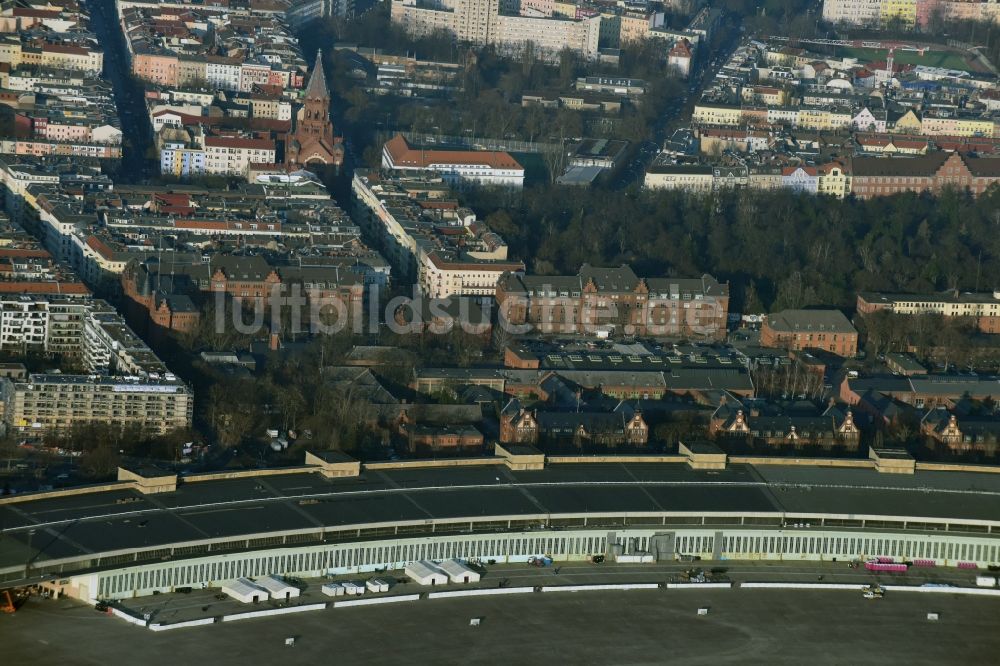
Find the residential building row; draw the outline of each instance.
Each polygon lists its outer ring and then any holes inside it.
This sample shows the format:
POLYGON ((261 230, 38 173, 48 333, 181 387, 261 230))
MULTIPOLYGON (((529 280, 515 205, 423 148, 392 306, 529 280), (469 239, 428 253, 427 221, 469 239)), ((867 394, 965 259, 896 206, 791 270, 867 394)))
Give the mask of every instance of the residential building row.
POLYGON ((444 31, 454 35, 457 40, 480 45, 493 45, 503 52, 520 53, 529 42, 539 57, 550 60, 557 58, 560 51, 569 49, 588 59, 596 58, 598 54, 602 20, 600 16, 568 17, 524 16, 502 11, 500 0, 448 0, 438 3, 425 0, 391 0, 391 21, 401 26, 410 34, 416 36, 429 35, 439 31, 444 31))
POLYGON ((937 294, 914 294, 871 292, 860 292, 857 298, 857 311, 864 315, 882 311, 900 315, 914 315, 932 314, 947 317, 968 317, 975 321, 979 332, 991 334, 1000 334, 1000 290, 989 293, 973 293, 954 291, 937 294))
POLYGON ((220 12, 198 6, 169 7, 162 4, 153 7, 133 6, 125 7, 119 2, 120 20, 128 51, 129 64, 133 75, 145 81, 167 87, 206 86, 214 89, 249 92, 256 86, 273 86, 282 90, 302 88, 305 84, 306 66, 296 40, 280 18, 252 11, 233 11, 220 12))
MULTIPOLYGON (((999 138, 1000 118, 992 114, 953 112, 946 116, 906 109, 897 114, 874 111, 868 106, 854 106, 832 107, 820 105, 766 106, 697 102, 693 110, 692 124, 710 127, 786 127, 820 131, 868 131, 913 134, 935 137, 974 137, 999 138)), ((779 90, 769 87, 765 90, 779 90)))
MULTIPOLYGON (((365 13, 374 5, 373 0, 288 0, 281 2, 260 2, 246 3, 219 1, 196 6, 203 11, 229 15, 243 15, 252 14, 280 20, 296 30, 315 20, 330 17, 348 18, 365 13)), ((192 4, 183 0, 116 0, 116 5, 119 15, 125 10, 131 8, 141 8, 153 10, 178 9, 190 9, 192 4)))
POLYGON ((308 83, 298 102, 287 101, 278 95, 259 92, 230 94, 219 92, 214 95, 196 91, 170 90, 147 99, 161 173, 184 178, 208 174, 248 177, 262 165, 282 164, 288 173, 306 168, 321 171, 338 168, 343 161, 342 139, 336 136, 330 117, 330 97, 320 50, 308 83), (222 107, 222 115, 212 112, 222 107))
POLYGON ((415 36, 429 35, 439 31, 450 33, 458 40, 479 45, 493 45, 503 52, 518 54, 528 47, 541 59, 555 60, 561 51, 568 49, 587 59, 599 59, 601 45, 615 48, 650 39, 663 40, 669 53, 669 65, 685 76, 690 72, 692 58, 698 43, 714 29, 721 17, 719 9, 702 8, 683 29, 673 30, 666 26, 664 12, 643 8, 581 2, 574 3, 546 0, 506 1, 494 0, 391 0, 391 21, 415 36))
POLYGON ((68 264, 88 285, 112 294, 121 290, 121 277, 130 262, 144 263, 153 258, 179 272, 189 265, 210 266, 214 256, 243 252, 268 252, 279 265, 321 266, 342 272, 346 281, 358 279, 365 285, 387 285, 390 265, 361 241, 361 231, 332 199, 324 186, 310 172, 285 173, 283 166, 262 170, 251 182, 231 190, 184 186, 115 185, 95 167, 93 172, 82 171, 80 164, 42 165, 30 160, 13 160, 0 166, 0 180, 6 188, 5 202, 12 220, 32 230, 41 240, 54 261, 68 264), (273 249, 280 242, 281 253, 273 249))
POLYGON ((0 102, 14 110, 13 125, 8 135, 0 138, 0 152, 18 155, 59 156, 116 159, 121 157, 122 136, 110 83, 100 79, 103 68, 103 51, 89 28, 89 17, 74 1, 37 8, 9 6, 0 13, 0 69, 0 102))
POLYGON ((85 29, 86 22, 80 22, 76 30, 61 32, 46 30, 40 25, 28 30, 17 33, 0 34, 0 63, 7 63, 11 69, 22 67, 41 67, 54 69, 79 71, 96 78, 102 74, 104 54, 94 34, 85 29))
POLYGON ((30 374, 26 378, 0 378, 0 395, 3 401, 5 425, 17 431, 34 433, 68 429, 94 423, 139 427, 155 435, 190 427, 193 411, 193 394, 189 387, 175 376, 140 338, 134 334, 115 310, 103 301, 26 293, 0 300, 0 349, 77 357, 86 374, 30 374))
POLYGON ((1000 181, 1000 159, 993 157, 976 157, 969 153, 936 151, 922 155, 889 157, 859 156, 849 160, 839 159, 816 165, 803 164, 787 165, 739 161, 725 165, 673 160, 658 160, 647 170, 643 185, 649 189, 672 189, 703 193, 734 187, 769 190, 782 188, 809 194, 827 195, 842 198, 851 195, 861 198, 891 195, 906 192, 925 192, 938 193, 949 188, 967 190, 974 195, 981 195, 1000 181))
POLYGON ((448 298, 452 296, 493 296, 500 276, 508 272, 523 273, 523 262, 509 260, 505 241, 477 218, 470 209, 464 208, 452 197, 450 183, 434 172, 415 171, 362 170, 355 170, 352 185, 357 217, 379 243, 380 249, 402 280, 410 280, 418 284, 423 295, 432 298, 448 298))
POLYGON ((935 19, 981 21, 989 23, 1000 21, 1000 6, 992 0, 824 0, 822 12, 823 19, 832 23, 869 27, 882 27, 895 23, 908 28, 930 28, 935 19))

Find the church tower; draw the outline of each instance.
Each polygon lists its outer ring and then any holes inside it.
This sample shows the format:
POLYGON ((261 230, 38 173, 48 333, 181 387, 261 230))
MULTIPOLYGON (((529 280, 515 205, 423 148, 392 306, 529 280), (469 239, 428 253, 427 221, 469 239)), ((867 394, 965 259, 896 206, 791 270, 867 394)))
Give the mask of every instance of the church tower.
POLYGON ((289 171, 305 168, 339 167, 343 161, 343 149, 340 139, 335 137, 333 125, 329 118, 330 96, 326 82, 322 58, 322 51, 318 51, 315 64, 308 82, 302 104, 295 117, 292 131, 286 143, 286 166, 289 171))

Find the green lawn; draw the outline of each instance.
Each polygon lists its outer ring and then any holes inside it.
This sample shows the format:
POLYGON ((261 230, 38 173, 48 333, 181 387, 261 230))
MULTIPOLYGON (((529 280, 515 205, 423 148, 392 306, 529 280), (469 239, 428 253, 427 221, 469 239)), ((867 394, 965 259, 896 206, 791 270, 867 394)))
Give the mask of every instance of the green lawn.
MULTIPOLYGON (((917 51, 908 51, 896 50, 895 55, 895 63, 921 65, 968 71, 979 71, 978 66, 969 66, 959 52, 951 51, 925 51, 923 57, 917 51)), ((855 47, 840 47, 837 54, 842 57, 854 57, 863 63, 873 61, 884 61, 887 57, 888 51, 884 49, 879 49, 855 47)))
POLYGON ((542 155, 538 153, 529 153, 515 152, 511 154, 525 169, 525 184, 544 183, 549 182, 548 168, 542 155))

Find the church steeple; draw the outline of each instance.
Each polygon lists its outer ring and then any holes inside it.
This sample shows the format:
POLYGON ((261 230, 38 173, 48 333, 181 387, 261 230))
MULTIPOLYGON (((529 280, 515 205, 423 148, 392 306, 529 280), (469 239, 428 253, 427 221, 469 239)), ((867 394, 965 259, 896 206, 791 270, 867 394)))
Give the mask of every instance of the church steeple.
POLYGON ((301 105, 293 119, 293 126, 286 142, 285 157, 286 164, 289 170, 316 165, 339 166, 343 161, 343 149, 339 139, 335 137, 333 125, 330 118, 330 96, 326 81, 323 65, 322 52, 318 51, 313 69, 310 76, 301 105))
POLYGON ((318 50, 315 62, 305 93, 306 99, 325 99, 329 98, 329 94, 325 78, 325 74, 323 66, 322 49, 318 50))

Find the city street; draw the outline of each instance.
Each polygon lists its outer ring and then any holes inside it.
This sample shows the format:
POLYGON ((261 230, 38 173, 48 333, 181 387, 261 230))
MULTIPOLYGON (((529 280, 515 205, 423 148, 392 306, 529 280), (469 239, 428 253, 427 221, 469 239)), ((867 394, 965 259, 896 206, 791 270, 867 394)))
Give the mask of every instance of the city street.
POLYGON ((104 67, 104 78, 112 82, 123 134, 123 159, 116 179, 122 182, 139 182, 159 172, 154 160, 147 159, 147 152, 152 146, 152 130, 148 123, 142 89, 134 84, 129 72, 129 64, 123 38, 117 22, 114 0, 87 0, 87 6, 91 13, 91 26, 105 48, 104 67))

